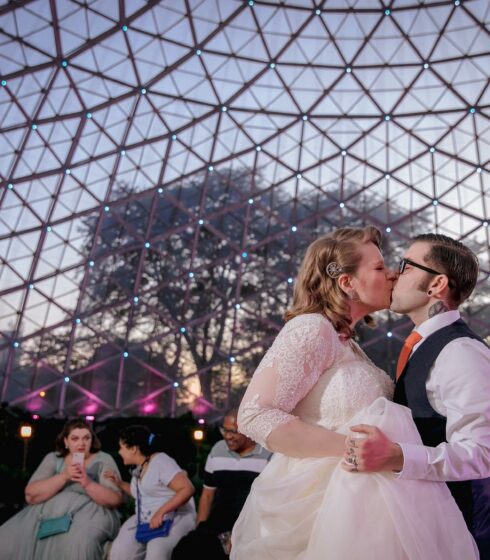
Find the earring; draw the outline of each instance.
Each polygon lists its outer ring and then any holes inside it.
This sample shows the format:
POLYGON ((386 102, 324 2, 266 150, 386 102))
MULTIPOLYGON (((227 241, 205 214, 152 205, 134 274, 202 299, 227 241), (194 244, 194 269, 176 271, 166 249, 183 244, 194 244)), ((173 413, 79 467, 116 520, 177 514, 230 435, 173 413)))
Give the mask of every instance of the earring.
POLYGON ((430 289, 428 292, 429 297, 431 294, 432 296, 432 292, 430 289))

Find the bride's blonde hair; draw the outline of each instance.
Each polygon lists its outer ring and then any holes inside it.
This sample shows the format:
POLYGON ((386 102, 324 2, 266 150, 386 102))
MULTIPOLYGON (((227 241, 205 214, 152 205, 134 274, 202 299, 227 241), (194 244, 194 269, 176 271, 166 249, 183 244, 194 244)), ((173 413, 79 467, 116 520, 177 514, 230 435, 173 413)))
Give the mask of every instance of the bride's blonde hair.
MULTIPOLYGON (((297 279, 295 284, 292 307, 285 312, 284 319, 288 321, 300 314, 313 313, 320 313, 330 320, 337 332, 347 338, 352 337, 354 333, 350 326, 351 321, 350 308, 346 294, 339 286, 337 278, 333 278, 327 274, 327 265, 331 265, 329 271, 335 276, 335 266, 330 264, 335 262, 338 267, 337 276, 341 273, 356 274, 362 255, 359 249, 364 243, 373 242, 379 249, 381 242, 381 232, 373 226, 363 228, 341 228, 316 240, 309 245, 299 270, 297 279)), ((365 322, 372 325, 373 319, 366 315, 365 322)))

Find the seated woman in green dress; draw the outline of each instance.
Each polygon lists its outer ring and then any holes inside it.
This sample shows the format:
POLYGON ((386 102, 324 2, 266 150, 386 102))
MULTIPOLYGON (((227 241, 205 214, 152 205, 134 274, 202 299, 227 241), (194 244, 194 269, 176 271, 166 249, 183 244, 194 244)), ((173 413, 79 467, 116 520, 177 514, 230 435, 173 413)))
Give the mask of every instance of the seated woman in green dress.
POLYGON ((56 440, 56 451, 46 455, 30 480, 25 490, 26 501, 29 505, 0 527, 0 560, 50 560, 59 559, 82 560, 100 560, 103 555, 104 544, 116 537, 120 524, 116 509, 122 502, 122 492, 104 475, 108 471, 117 471, 116 463, 110 455, 101 451, 100 442, 88 423, 79 418, 67 422, 56 440), (71 513, 72 520, 68 530, 39 540, 38 535, 41 520, 57 518, 71 513))

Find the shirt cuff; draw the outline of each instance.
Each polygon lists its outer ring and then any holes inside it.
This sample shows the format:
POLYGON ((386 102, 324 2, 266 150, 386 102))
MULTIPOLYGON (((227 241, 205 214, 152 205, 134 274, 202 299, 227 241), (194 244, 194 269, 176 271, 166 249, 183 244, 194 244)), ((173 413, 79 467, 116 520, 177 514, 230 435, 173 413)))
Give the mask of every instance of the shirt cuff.
POLYGON ((426 447, 418 444, 398 443, 398 444, 402 450, 403 456, 403 470, 396 474, 398 478, 405 479, 420 479, 426 476, 429 459, 428 453, 426 447))

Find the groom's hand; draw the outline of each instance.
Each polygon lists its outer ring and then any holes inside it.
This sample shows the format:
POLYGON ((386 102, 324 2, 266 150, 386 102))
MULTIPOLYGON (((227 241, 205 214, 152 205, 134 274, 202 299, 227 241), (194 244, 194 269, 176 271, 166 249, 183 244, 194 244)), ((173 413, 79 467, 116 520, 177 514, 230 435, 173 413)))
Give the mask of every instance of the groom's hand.
POLYGON ((402 471, 403 467, 403 454, 401 448, 398 444, 393 442, 380 430, 374 426, 361 424, 356 426, 351 427, 351 431, 357 433, 365 435, 361 438, 346 437, 346 449, 342 466, 346 471, 354 472, 402 471))

